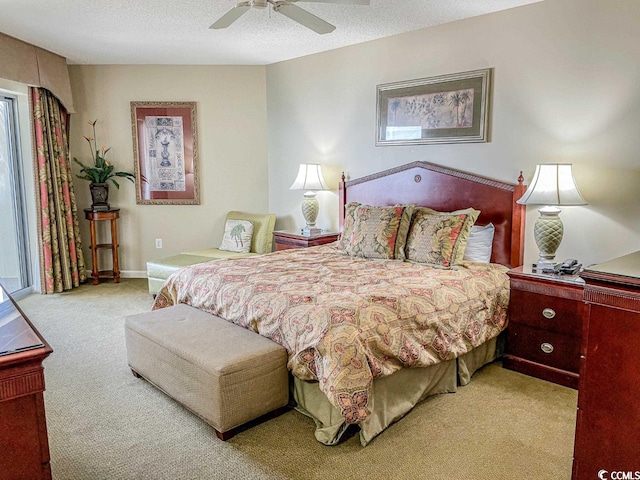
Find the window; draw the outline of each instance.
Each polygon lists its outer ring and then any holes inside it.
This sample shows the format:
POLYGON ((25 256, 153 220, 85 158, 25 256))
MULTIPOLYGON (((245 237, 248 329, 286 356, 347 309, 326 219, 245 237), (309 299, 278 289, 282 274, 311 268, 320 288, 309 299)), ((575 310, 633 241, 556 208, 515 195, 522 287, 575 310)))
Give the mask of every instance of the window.
POLYGON ((29 259, 23 175, 21 165, 19 136, 17 112, 17 99, 11 96, 0 94, 0 282, 10 294, 17 293, 31 287, 29 259))

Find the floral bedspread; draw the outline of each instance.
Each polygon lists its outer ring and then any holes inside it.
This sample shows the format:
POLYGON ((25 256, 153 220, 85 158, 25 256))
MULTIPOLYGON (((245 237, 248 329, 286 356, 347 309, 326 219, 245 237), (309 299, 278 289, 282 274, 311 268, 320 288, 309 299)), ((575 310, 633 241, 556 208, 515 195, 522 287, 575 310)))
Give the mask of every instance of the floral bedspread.
POLYGON ((506 267, 494 264, 468 263, 455 269, 447 270, 394 260, 374 260, 350 257, 330 245, 301 249, 293 249, 247 258, 206 262, 181 269, 169 277, 156 298, 153 309, 184 303, 219 316, 271 339, 288 350, 288 367, 292 374, 304 380, 317 380, 321 389, 349 423, 357 423, 365 419, 369 412, 367 406, 373 379, 388 375, 404 367, 424 367, 457 357, 497 335, 506 327, 509 286, 506 267))

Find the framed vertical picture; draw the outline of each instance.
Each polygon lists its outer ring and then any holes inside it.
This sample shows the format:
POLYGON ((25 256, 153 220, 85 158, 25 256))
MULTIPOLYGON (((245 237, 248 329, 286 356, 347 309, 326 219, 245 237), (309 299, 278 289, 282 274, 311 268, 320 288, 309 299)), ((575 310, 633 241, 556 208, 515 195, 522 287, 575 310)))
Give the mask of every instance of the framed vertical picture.
POLYGON ((376 146, 446 143, 483 142, 488 141, 488 119, 491 76, 491 68, 415 80, 377 85, 377 129, 376 146))
POLYGON ((200 204, 197 164, 198 160, 197 147, 196 102, 131 102, 132 131, 136 182, 136 204, 200 204))

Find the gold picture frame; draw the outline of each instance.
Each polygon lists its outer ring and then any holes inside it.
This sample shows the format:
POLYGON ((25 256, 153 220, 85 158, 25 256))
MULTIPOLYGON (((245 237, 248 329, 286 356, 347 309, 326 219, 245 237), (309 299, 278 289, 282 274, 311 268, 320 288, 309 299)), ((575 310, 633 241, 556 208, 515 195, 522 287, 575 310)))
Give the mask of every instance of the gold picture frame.
POLYGON ((149 205, 166 204, 174 205, 181 204, 191 204, 195 205, 200 204, 198 171, 197 110, 195 102, 135 102, 131 103, 131 112, 133 147, 136 184, 136 203, 149 205))

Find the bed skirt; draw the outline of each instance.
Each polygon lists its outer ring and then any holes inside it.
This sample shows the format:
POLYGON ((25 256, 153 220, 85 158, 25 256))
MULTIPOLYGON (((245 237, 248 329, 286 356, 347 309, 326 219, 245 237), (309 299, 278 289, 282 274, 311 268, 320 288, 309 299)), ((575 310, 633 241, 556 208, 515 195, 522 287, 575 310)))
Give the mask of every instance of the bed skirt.
MULTIPOLYGON (((458 385, 466 385, 477 370, 498 357, 501 350, 499 341, 495 338, 456 359, 444 362, 425 368, 411 368, 403 369, 389 376, 376 379, 373 384, 369 405, 371 412, 364 422, 360 424, 360 443, 365 446, 387 427, 404 416, 419 402, 432 395, 456 392, 458 385)), ((326 445, 334 445, 339 442, 350 425, 345 422, 339 410, 330 403, 324 393, 320 391, 317 382, 307 382, 293 377, 293 396, 296 403, 296 410, 312 418, 316 424, 315 436, 318 441, 326 445)))

